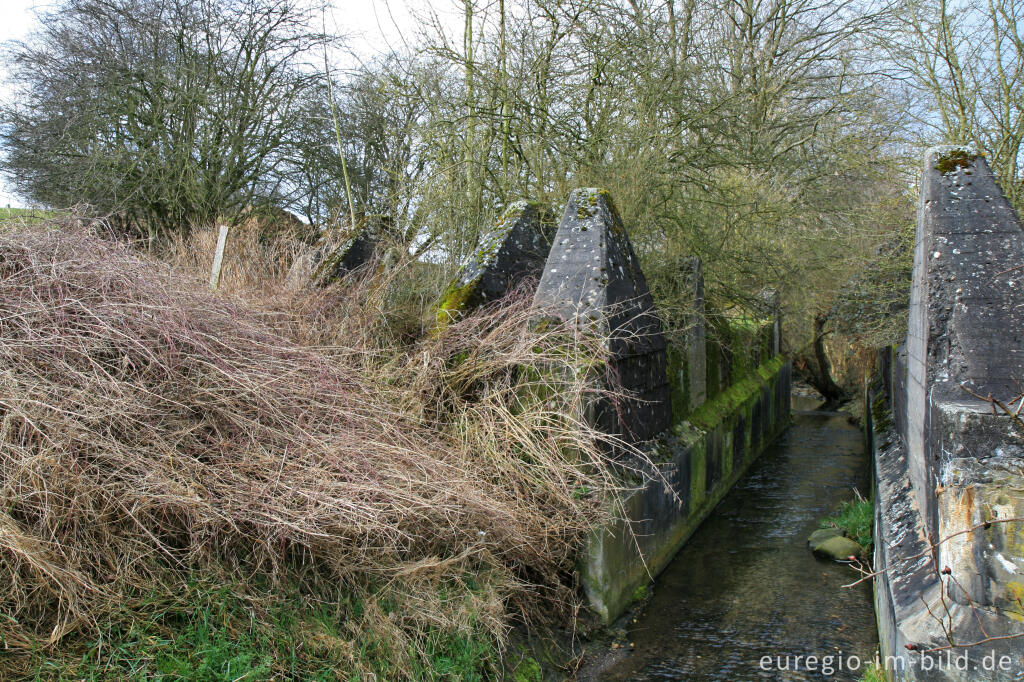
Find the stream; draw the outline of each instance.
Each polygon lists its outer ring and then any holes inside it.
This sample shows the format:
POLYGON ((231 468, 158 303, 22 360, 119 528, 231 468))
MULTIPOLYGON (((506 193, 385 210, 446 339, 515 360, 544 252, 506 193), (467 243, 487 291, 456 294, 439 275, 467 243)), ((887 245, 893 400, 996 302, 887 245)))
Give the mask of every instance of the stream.
POLYGON ((751 467, 653 584, 650 600, 626 627, 628 641, 635 647, 599 673, 600 680, 859 680, 865 669, 849 670, 856 662, 864 666, 874 656, 877 642, 870 581, 845 589, 858 575, 848 566, 814 559, 805 539, 841 501, 853 499, 852 487, 866 495, 869 490, 869 467, 861 432, 838 413, 816 414, 796 407, 810 408, 794 399, 794 423, 751 467), (765 669, 763 656, 772 658, 765 669), (818 657, 813 666, 806 656, 818 657))

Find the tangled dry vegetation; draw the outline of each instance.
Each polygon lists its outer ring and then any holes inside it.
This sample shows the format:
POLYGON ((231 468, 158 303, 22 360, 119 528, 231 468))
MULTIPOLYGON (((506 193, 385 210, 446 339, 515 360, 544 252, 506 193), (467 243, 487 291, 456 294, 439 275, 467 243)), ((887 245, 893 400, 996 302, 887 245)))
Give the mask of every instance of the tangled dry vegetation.
MULTIPOLYGON (((524 297, 401 347, 386 317, 398 299, 417 309, 410 266, 371 271, 351 284, 320 290, 288 291, 284 268, 240 278, 225 295, 206 291, 201 259, 184 242, 162 261, 98 235, 99 226, 67 222, 0 230, 0 585, 0 668, 28 671, 42 659, 66 657, 116 622, 128 624, 193 608, 199 583, 225 587, 244 613, 243 628, 273 627, 273 609, 285 602, 331 607, 330 626, 319 620, 293 644, 317 660, 293 657, 290 675, 324 665, 349 675, 376 672, 385 658, 394 677, 412 677, 429 668, 440 637, 475 637, 491 644, 470 667, 495 670, 510 619, 563 613, 574 602, 569 577, 580 540, 610 512, 597 500, 616 484, 606 463, 607 444, 579 418, 592 396, 585 359, 599 356, 600 344, 563 330, 529 332, 524 297)), ((277 260, 281 253, 251 244, 250 264, 277 260)), ((265 675, 284 675, 277 660, 269 662, 265 675)), ((173 624, 157 634, 174 638, 173 624)))

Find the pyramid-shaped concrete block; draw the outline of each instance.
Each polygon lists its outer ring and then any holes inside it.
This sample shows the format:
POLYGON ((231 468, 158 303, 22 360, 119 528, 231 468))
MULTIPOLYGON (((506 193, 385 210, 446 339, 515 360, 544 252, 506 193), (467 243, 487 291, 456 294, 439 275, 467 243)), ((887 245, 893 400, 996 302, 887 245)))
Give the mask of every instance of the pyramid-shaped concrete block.
POLYGON ((323 259, 314 271, 313 280, 318 283, 324 285, 336 282, 370 262, 376 256, 380 244, 379 231, 371 225, 366 225, 358 229, 354 235, 344 241, 328 256, 323 259))
POLYGON ((639 263, 614 204, 606 191, 597 189, 577 189, 570 196, 535 296, 534 305, 542 315, 575 324, 607 338, 610 359, 604 380, 611 388, 623 391, 627 398, 599 407, 598 427, 632 442, 649 440, 669 427, 671 414, 666 359, 666 345, 661 324, 639 263))
POLYGON ((438 310, 438 324, 444 325, 486 303, 500 299, 525 279, 539 279, 550 249, 557 225, 554 217, 545 206, 520 200, 509 207, 445 292, 438 310))

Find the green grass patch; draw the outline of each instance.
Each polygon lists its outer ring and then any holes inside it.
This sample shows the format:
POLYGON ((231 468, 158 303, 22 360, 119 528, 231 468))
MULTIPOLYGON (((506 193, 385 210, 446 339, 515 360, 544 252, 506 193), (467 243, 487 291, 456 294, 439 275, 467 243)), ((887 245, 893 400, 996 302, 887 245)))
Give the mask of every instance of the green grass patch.
POLYGON ((313 654, 301 645, 306 630, 330 630, 332 618, 326 614, 307 613, 298 607, 279 604, 259 614, 250 601, 241 597, 234 586, 215 586, 192 583, 185 588, 183 603, 168 602, 154 595, 121 618, 103 625, 100 632, 91 640, 63 643, 57 650, 37 653, 31 667, 36 680, 112 680, 121 679, 200 680, 269 679, 277 670, 292 670, 311 679, 329 679, 322 675, 344 661, 313 654))
POLYGON ((18 208, 0 208, 0 224, 8 222, 16 222, 22 224, 28 223, 29 224, 41 223, 54 218, 60 215, 58 211, 42 209, 18 208))
POLYGON ((866 668, 859 682, 890 682, 887 674, 883 667, 877 663, 873 663, 868 667, 866 668))
POLYGON ((866 551, 870 552, 873 544, 872 536, 874 517, 873 501, 864 498, 858 494, 855 501, 843 501, 837 511, 830 516, 821 520, 820 527, 825 528, 835 528, 845 531, 846 535, 860 544, 866 551))
POLYGON ((524 657, 514 669, 511 678, 513 682, 540 682, 544 679, 543 675, 543 671, 538 661, 531 657, 524 657))
MULTIPOLYGON (((134 605, 115 621, 105 624, 91 640, 64 641, 54 650, 36 652, 27 663, 25 679, 63 682, 137 679, 171 681, 225 682, 242 679, 360 680, 374 674, 379 679, 480 681, 495 673, 496 644, 478 628, 427 626, 412 634, 396 615, 402 612, 399 600, 383 594, 341 594, 329 604, 306 600, 299 594, 257 594, 248 586, 193 582, 184 587, 179 599, 153 596, 134 605), (405 647, 398 656, 395 647, 405 647)), ((458 600, 467 595, 445 594, 448 600, 458 600)))

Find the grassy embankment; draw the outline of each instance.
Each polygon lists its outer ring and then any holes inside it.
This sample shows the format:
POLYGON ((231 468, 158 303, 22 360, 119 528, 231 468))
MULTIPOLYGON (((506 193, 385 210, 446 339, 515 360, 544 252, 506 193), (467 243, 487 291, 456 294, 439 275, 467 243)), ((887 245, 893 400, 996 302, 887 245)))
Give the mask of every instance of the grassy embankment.
MULTIPOLYGON (((406 264, 378 269, 322 291, 284 286, 299 247, 240 229, 232 238, 219 294, 205 290, 213 233, 202 230, 153 259, 68 222, 38 226, 5 224, 0 240, 0 582, 8 586, 0 597, 0 679, 366 679, 480 679, 516 669, 515 655, 506 645, 511 624, 566 622, 578 604, 571 577, 576 552, 589 531, 609 517, 602 497, 618 485, 607 465, 600 437, 580 417, 590 396, 587 375, 601 344, 560 328, 529 332, 526 300, 469 317, 437 334, 420 334, 431 318, 430 273, 406 264)), ((526 680, 537 675, 537 665, 527 660, 518 670, 526 680)))

